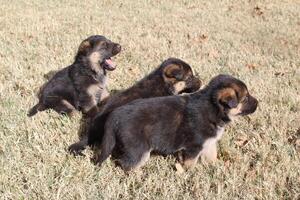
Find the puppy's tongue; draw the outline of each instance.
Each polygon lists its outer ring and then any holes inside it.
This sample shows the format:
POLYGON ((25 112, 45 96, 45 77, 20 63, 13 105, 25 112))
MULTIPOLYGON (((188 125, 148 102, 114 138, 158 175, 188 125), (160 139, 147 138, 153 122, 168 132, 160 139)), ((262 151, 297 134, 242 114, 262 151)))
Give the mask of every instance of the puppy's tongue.
POLYGON ((105 59, 105 67, 107 70, 111 70, 111 71, 115 69, 116 68, 116 64, 114 63, 113 62, 111 59, 105 59))

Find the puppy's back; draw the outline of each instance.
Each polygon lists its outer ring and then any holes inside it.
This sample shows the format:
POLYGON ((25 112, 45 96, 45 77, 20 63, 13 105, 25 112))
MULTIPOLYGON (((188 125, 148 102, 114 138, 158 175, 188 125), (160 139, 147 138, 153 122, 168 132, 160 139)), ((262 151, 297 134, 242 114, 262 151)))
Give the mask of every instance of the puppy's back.
POLYGON ((113 128, 109 126, 116 126, 123 129, 138 128, 142 128, 148 126, 149 128, 153 126, 160 130, 165 129, 173 130, 177 126, 181 119, 181 114, 185 108, 186 103, 188 97, 184 96, 170 96, 166 97, 160 97, 145 99, 139 99, 132 102, 123 106, 116 108, 109 116, 105 125, 109 128, 113 128))

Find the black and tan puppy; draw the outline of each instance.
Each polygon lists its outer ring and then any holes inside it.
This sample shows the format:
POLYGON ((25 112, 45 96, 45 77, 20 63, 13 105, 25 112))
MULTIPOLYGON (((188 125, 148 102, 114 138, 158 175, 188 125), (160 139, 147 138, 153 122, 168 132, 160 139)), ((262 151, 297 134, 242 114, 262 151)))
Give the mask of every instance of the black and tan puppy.
POLYGON ((155 97, 165 96, 177 94, 184 92, 192 92, 196 91, 200 88, 201 84, 200 80, 194 76, 191 68, 188 64, 183 61, 179 59, 173 58, 169 58, 163 62, 160 66, 147 76, 141 80, 131 87, 108 98, 105 102, 103 106, 99 108, 99 112, 95 118, 93 124, 89 128, 89 123, 91 120, 87 119, 81 126, 81 133, 78 134, 82 137, 80 141, 71 145, 69 149, 72 153, 77 154, 84 150, 87 144, 87 135, 89 135, 89 144, 92 145, 102 140, 102 134, 104 130, 105 121, 108 114, 116 108, 137 99, 155 97), (85 132, 89 130, 89 134, 85 132))
POLYGON ((110 71, 115 69, 115 65, 110 58, 116 55, 121 51, 121 46, 118 44, 111 41, 103 36, 95 35, 84 40, 80 45, 73 64, 59 71, 46 83, 42 86, 38 94, 39 102, 29 111, 28 116, 33 116, 39 111, 43 111, 47 109, 52 109, 61 114, 66 114, 70 115, 74 110, 81 110, 84 114, 92 108, 102 99, 108 95, 106 88, 106 74, 108 69, 110 71))
POLYGON ((174 96, 154 98, 137 100, 114 110, 107 118, 105 126, 105 133, 100 148, 99 155, 95 155, 96 163, 101 164, 111 154, 116 146, 121 150, 121 154, 118 159, 119 163, 124 170, 131 170, 143 166, 149 158, 152 151, 165 155, 173 154, 177 152, 181 151, 182 155, 182 164, 186 169, 195 165, 200 155, 205 157, 210 161, 217 159, 217 151, 216 144, 223 134, 224 126, 231 121, 233 117, 240 115, 247 115, 254 112, 257 107, 258 101, 250 95, 246 86, 243 82, 231 76, 225 75, 219 75, 211 80, 206 88, 192 94, 179 96, 174 96))

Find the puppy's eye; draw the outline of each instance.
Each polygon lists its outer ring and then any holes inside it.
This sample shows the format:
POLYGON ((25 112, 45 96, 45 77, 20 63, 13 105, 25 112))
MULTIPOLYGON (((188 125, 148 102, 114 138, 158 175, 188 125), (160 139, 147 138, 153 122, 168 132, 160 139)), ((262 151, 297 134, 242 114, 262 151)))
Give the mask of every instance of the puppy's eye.
POLYGON ((246 95, 242 101, 244 103, 246 103, 248 101, 249 95, 247 95, 247 97, 246 95))
POLYGON ((108 47, 108 42, 104 41, 103 43, 102 41, 101 48, 102 49, 107 49, 108 47))

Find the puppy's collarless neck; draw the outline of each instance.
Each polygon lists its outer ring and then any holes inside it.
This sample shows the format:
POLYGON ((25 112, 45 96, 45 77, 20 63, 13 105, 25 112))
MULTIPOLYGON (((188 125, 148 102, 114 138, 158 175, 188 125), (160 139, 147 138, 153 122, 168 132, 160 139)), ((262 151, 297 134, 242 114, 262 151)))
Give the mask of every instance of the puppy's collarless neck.
POLYGON ((136 84, 136 87, 141 89, 141 91, 144 95, 146 97, 162 96, 171 95, 168 90, 167 90, 163 80, 162 77, 158 76, 155 74, 150 74, 146 79, 142 79, 139 83, 136 84))

